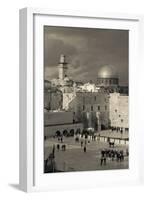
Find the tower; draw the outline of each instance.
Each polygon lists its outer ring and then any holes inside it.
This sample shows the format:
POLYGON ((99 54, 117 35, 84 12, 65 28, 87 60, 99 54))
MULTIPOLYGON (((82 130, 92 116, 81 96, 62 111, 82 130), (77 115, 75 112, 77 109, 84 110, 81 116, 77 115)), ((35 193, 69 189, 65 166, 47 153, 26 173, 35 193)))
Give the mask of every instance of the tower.
POLYGON ((66 59, 65 55, 61 54, 60 56, 60 60, 58 68, 59 70, 58 69, 59 73, 59 79, 62 80, 68 75, 66 73, 68 68, 67 67, 68 62, 67 64, 66 59))

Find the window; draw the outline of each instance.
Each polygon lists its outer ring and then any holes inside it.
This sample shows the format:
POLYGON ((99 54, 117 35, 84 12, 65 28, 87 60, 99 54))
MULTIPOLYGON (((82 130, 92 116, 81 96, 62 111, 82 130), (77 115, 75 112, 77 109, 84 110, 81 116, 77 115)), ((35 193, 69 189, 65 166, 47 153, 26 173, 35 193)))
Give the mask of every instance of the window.
POLYGON ((100 111, 100 106, 98 106, 98 111, 100 111))
POLYGON ((96 101, 96 96, 94 96, 94 100, 96 101))
POLYGON ((121 119, 121 122, 123 122, 123 119, 121 119))
POLYGON ((117 112, 117 109, 115 109, 115 112, 117 112))
POLYGON ((83 112, 85 109, 85 105, 83 105, 83 112))
POLYGON ((93 106, 91 106, 91 111, 93 111, 93 106))
POLYGON ((105 104, 105 110, 107 110, 107 106, 105 104))

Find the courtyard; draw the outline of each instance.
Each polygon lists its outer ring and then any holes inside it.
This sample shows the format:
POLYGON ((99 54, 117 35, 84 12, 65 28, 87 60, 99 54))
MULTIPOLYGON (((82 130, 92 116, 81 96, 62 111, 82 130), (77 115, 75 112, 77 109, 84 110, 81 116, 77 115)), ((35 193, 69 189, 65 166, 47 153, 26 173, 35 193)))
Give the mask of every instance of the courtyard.
POLYGON ((108 142, 101 141, 100 139, 95 140, 91 139, 87 140, 79 138, 80 139, 76 141, 76 137, 63 137, 61 142, 58 137, 51 137, 47 139, 46 139, 44 143, 44 160, 47 160, 50 155, 54 154, 54 158, 51 158, 51 163, 50 161, 46 163, 45 171, 46 173, 52 171, 49 171, 49 166, 50 164, 54 165, 54 168, 52 172, 65 172, 80 171, 89 171, 100 170, 121 169, 128 169, 129 165, 127 152, 128 150, 128 145, 126 144, 115 144, 114 147, 110 147, 108 142), (109 155, 106 159, 105 163, 101 163, 101 156, 102 151, 113 151, 118 152, 123 151, 124 156, 123 160, 112 159, 109 155), (86 146, 86 151, 84 151, 84 146, 86 146), (81 145, 81 143, 82 139, 83 141, 81 145), (64 148, 61 147, 66 147, 64 148))

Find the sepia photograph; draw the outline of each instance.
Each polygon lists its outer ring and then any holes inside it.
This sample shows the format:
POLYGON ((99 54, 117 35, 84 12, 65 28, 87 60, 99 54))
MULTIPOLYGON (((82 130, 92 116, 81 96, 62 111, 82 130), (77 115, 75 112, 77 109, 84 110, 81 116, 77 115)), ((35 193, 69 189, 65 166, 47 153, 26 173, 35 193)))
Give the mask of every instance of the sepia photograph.
POLYGON ((129 30, 109 29, 71 27, 49 26, 44 26, 44 110, 44 173, 74 172, 104 170, 110 170, 129 169, 129 30))

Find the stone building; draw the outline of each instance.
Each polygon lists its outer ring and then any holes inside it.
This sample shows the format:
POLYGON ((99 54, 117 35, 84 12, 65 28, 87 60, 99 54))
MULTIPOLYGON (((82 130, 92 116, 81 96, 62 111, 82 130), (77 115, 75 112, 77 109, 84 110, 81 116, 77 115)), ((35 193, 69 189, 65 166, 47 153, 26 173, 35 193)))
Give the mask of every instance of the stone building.
POLYGON ((93 83, 87 82, 89 83, 86 83, 84 84, 79 87, 81 90, 81 91, 86 92, 97 92, 98 91, 96 85, 93 83))
POLYGON ((119 81, 118 76, 115 72, 115 71, 112 66, 109 66, 105 65, 107 66, 102 66, 98 72, 97 82, 97 86, 100 87, 111 88, 109 89, 117 90, 117 89, 119 85, 119 81))
POLYGON ((50 82, 46 80, 45 79, 44 86, 44 109, 49 110, 60 110, 62 109, 62 105, 63 97, 62 92, 56 87, 52 87, 50 82))
POLYGON ((119 86, 119 91, 117 91, 121 94, 128 96, 129 95, 129 91, 128 86, 119 86))
POLYGON ((124 130, 126 130, 126 132, 129 128, 129 109, 128 102, 129 104, 128 96, 124 95, 122 95, 119 93, 114 93, 110 94, 109 106, 110 112, 109 111, 110 115, 110 121, 111 127, 113 127, 117 129, 118 128, 124 130))
POLYGON ((84 125, 84 128, 93 128, 96 130, 98 130, 105 129, 109 127, 109 96, 107 93, 95 92, 77 92, 75 93, 64 93, 63 96, 63 109, 71 111, 74 113, 76 122, 77 121, 81 121, 84 125))

